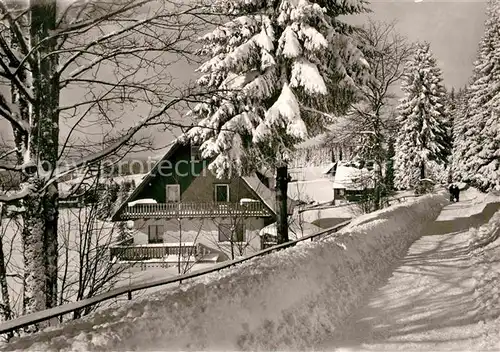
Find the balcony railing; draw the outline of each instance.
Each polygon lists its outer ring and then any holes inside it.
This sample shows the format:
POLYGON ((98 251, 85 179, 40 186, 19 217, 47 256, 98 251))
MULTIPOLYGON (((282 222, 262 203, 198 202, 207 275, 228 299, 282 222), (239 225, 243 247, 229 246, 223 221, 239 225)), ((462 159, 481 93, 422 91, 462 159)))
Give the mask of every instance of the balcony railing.
POLYGON ((110 247, 110 261, 135 261, 162 260, 172 259, 176 262, 179 255, 183 258, 190 261, 197 261, 213 251, 211 249, 199 243, 193 244, 184 243, 181 245, 173 243, 161 243, 157 244, 134 245, 116 246, 110 247))
POLYGON ((231 217, 235 216, 242 217, 266 217, 272 215, 262 202, 234 203, 194 203, 181 202, 179 203, 163 203, 137 204, 124 208, 120 216, 122 220, 146 218, 175 218, 216 217, 231 217))

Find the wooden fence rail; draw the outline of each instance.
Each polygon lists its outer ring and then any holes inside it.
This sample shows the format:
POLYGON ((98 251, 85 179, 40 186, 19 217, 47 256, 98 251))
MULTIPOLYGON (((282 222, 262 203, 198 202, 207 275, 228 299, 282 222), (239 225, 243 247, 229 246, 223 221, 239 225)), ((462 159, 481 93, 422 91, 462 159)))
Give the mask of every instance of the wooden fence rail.
MULTIPOLYGON (((345 203, 346 204, 333 205, 330 200, 330 202, 326 202, 305 207, 304 208, 299 210, 298 212, 301 213, 309 211, 318 210, 322 210, 329 209, 346 207, 356 205, 356 203, 355 202, 345 203)), ((417 195, 407 194, 407 195, 395 197, 388 198, 387 201, 390 202, 396 201, 399 203, 405 201, 410 198, 414 198, 418 197, 417 195)))
POLYGON ((217 264, 212 267, 169 278, 150 281, 117 288, 105 293, 86 299, 45 310, 22 316, 18 318, 4 322, 0 326, 0 334, 12 332, 25 327, 65 315, 104 302, 122 295, 128 294, 128 300, 132 299, 132 292, 134 292, 178 282, 180 282, 197 277, 222 270, 236 265, 257 257, 263 256, 275 251, 295 246, 297 243, 308 240, 314 241, 334 233, 347 225, 352 221, 348 220, 329 228, 293 241, 270 247, 243 258, 224 262, 217 264))

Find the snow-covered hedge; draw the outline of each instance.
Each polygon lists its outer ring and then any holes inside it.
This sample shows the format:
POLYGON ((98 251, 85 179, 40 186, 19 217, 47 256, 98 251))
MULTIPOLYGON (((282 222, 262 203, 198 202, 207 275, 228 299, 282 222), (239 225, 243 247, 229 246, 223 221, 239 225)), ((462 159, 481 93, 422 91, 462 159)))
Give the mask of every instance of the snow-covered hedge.
POLYGON ((341 325, 346 316, 359 304, 362 297, 387 275, 395 262, 420 235, 423 228, 437 217, 446 200, 443 195, 427 195, 356 219, 355 224, 338 233, 336 238, 330 237, 317 242, 305 242, 293 248, 252 260, 236 267, 202 277, 180 288, 169 291, 161 291, 140 301, 128 304, 115 310, 106 310, 76 322, 13 343, 6 348, 26 351, 99 350, 144 350, 302 350, 309 349, 341 325))

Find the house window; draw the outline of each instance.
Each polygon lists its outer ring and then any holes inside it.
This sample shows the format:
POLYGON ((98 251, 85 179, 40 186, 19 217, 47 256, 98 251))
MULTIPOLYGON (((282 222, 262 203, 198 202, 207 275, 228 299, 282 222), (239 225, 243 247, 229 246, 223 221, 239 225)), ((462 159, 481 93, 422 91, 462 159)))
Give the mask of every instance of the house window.
POLYGON ((229 185, 225 184, 216 184, 215 187, 215 201, 218 202, 229 202, 229 185))
POLYGON ((149 225, 148 228, 148 242, 151 243, 163 243, 163 239, 164 225, 149 225))
POLYGON ((202 160, 200 146, 198 145, 191 145, 191 160, 194 161, 200 161, 202 160))
POLYGON ((166 201, 169 202, 180 202, 180 185, 178 184, 168 184, 170 185, 166 185, 166 201))
POLYGON ((245 229, 244 224, 219 224, 219 242, 245 242, 246 240, 245 229))

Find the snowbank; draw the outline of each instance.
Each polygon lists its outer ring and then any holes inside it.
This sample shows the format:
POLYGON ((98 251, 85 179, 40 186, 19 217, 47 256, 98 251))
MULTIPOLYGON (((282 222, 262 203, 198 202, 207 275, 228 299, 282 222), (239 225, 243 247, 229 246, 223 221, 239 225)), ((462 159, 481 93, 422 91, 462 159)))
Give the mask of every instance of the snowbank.
POLYGON ((444 220, 451 220, 459 218, 469 218, 482 213, 488 205, 488 204, 500 202, 500 195, 493 193, 484 193, 472 187, 460 193, 460 202, 452 204, 445 209, 440 215, 437 220, 439 221, 444 220))
POLYGON ((475 285, 474 296, 477 307, 477 314, 483 317, 483 321, 485 333, 489 338, 481 340, 489 345, 478 346, 478 350, 500 350, 500 288, 498 284, 500 280, 500 211, 497 211, 493 216, 488 223, 477 229, 471 229, 472 235, 472 239, 469 244, 469 252, 472 262, 471 266, 474 270, 473 278, 475 279, 475 285))
POLYGON ((426 224, 434 220, 447 200, 443 195, 427 195, 416 200, 394 206, 358 219, 357 225, 341 231, 337 235, 254 259, 236 267, 201 277, 176 289, 162 291, 141 300, 127 304, 115 310, 104 310, 84 319, 12 343, 3 349, 29 351, 154 350, 305 350, 337 328, 367 292, 385 277, 396 259, 405 254, 408 248, 418 237, 426 224))

